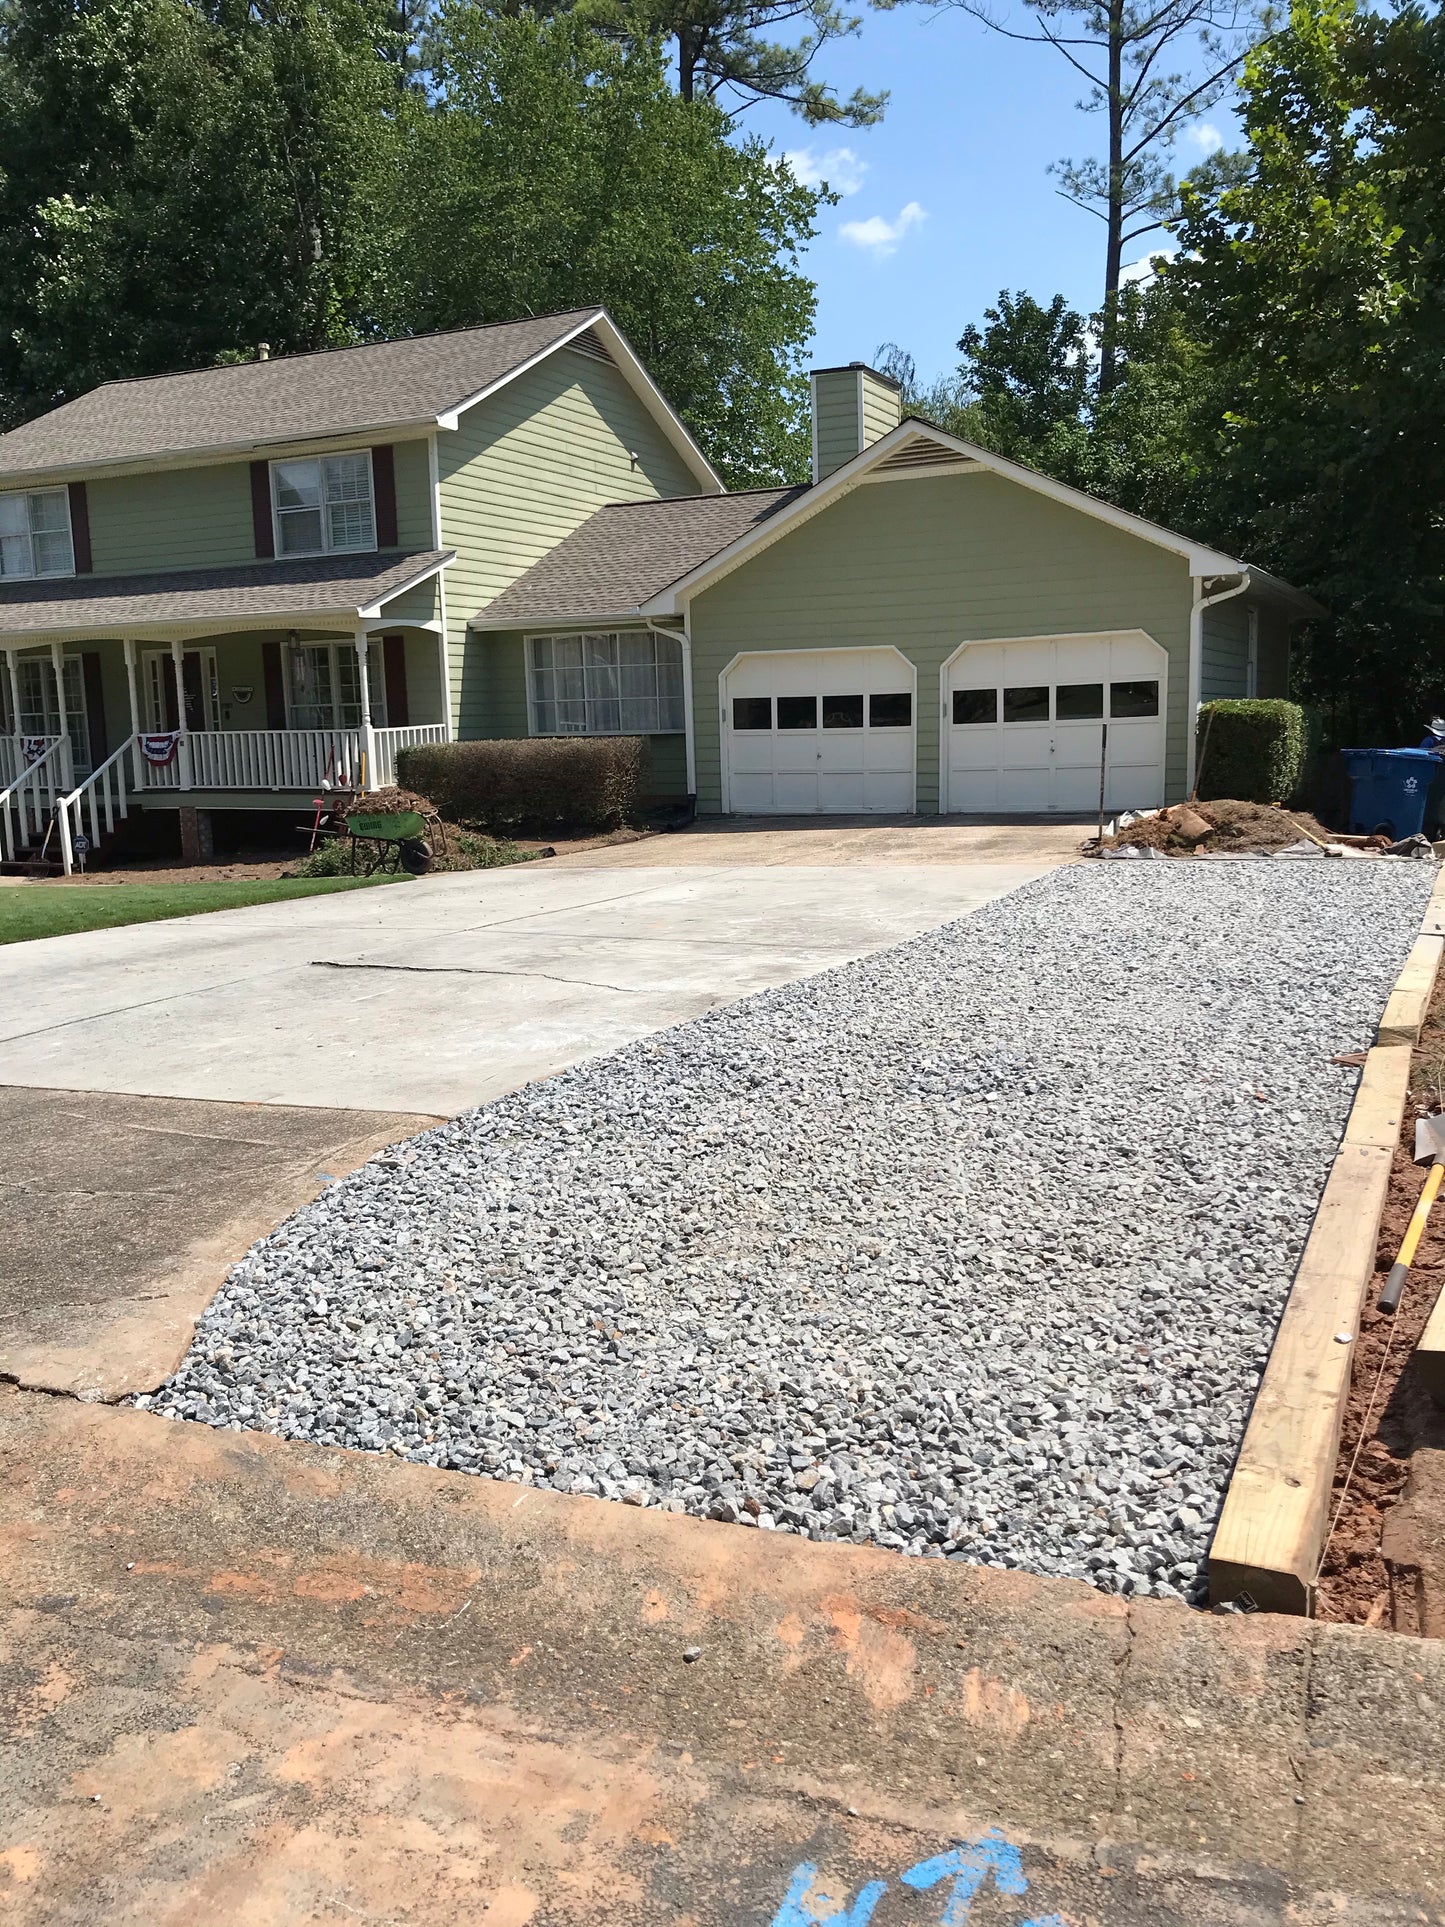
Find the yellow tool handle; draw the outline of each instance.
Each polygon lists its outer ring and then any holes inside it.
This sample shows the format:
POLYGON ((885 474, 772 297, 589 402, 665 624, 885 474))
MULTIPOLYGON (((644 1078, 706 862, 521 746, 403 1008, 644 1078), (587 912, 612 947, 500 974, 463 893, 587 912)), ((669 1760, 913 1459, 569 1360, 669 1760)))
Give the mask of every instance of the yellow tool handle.
POLYGON ((1431 1208, 1445 1176, 1445 1165, 1435 1161, 1428 1175, 1398 1253, 1397 1262, 1407 1267, 1412 1264, 1415 1253, 1429 1217, 1431 1208))

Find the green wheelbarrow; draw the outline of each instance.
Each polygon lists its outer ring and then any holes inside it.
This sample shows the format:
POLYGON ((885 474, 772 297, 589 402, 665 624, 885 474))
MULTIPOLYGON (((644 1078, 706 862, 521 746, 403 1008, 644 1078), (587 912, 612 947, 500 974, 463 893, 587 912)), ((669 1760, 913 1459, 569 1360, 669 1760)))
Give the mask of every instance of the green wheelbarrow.
POLYGON ((351 812, 345 820, 345 825, 322 833, 350 841, 352 874, 362 875, 407 873, 413 875, 425 875, 432 867, 436 856, 428 835, 428 820, 417 811, 387 813, 351 812))

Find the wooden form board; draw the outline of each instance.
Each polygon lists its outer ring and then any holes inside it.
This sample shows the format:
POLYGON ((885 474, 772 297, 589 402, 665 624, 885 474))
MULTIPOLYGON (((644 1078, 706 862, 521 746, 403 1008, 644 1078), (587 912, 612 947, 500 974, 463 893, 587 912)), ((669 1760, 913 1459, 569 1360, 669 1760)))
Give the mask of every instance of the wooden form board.
MULTIPOLYGON (((1407 1104, 1412 1054, 1433 991, 1445 941, 1445 879, 1443 874, 1432 893, 1421 931, 1396 984, 1372 1048, 1272 1347, 1211 1547, 1208 1564, 1210 1603, 1250 1602, 1258 1609, 1308 1615, 1312 1611, 1318 1570, 1328 1528, 1334 1474, 1362 1305, 1375 1271, 1376 1249, 1396 1144, 1407 1104)), ((1445 1369, 1445 1322, 1441 1318, 1441 1364, 1445 1369)))

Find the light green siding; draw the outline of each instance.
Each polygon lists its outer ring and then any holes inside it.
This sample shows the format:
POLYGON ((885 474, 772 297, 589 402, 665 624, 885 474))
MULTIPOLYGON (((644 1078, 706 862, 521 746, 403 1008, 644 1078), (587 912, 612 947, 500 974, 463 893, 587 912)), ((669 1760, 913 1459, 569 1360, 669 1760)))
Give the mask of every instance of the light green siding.
MULTIPOLYGON (((529 735, 525 641, 520 634, 507 632, 473 633, 467 657, 471 694, 485 718, 485 727, 474 733, 489 738, 519 738, 529 735)), ((687 794, 685 737, 681 734, 648 736, 648 765, 643 782, 644 795, 660 798, 682 797, 687 794)))
POLYGON ((815 479, 822 479, 851 460, 861 451, 861 434, 858 409, 858 371, 850 368, 817 371, 812 380, 814 420, 815 479))
POLYGON ((94 570, 99 574, 173 570, 227 565, 255 560, 249 473, 247 464, 238 463, 90 480, 86 486, 94 570))
POLYGON ((1201 617, 1202 642, 1200 691, 1202 701, 1242 698, 1248 695, 1249 609, 1245 598, 1237 597, 1203 610, 1201 617))
POLYGON ((437 619, 439 610, 439 591, 435 577, 393 597, 383 604, 379 620, 398 623, 431 621, 437 619))
POLYGON ((421 552, 434 548, 428 445, 425 439, 395 443, 393 456, 399 547, 406 552, 421 552))
POLYGON ((862 447, 868 447, 898 426, 900 418, 900 390, 866 368, 862 373, 863 426, 862 447))
POLYGON ((696 493, 700 483, 616 367, 564 348, 465 413, 458 431, 437 434, 443 545, 459 552, 446 580, 455 726, 460 737, 496 734, 484 697, 485 671, 472 664, 466 640, 467 619, 607 502, 696 493))
POLYGON ((745 651, 892 644, 918 666, 918 807, 927 813, 938 808, 940 667, 963 641, 1141 628, 1167 651, 1170 662, 1166 743, 1168 795, 1183 794, 1191 584, 1186 560, 992 474, 910 479, 857 487, 697 596, 691 608, 699 802, 705 812, 721 808, 718 677, 733 656, 745 651))

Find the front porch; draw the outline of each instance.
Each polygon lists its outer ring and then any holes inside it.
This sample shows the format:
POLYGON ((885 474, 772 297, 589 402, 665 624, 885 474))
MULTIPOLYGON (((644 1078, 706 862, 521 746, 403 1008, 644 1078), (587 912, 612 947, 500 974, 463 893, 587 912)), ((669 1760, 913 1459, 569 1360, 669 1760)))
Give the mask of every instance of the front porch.
POLYGON ((396 754, 406 746, 447 740, 445 673, 438 636, 421 625, 383 633, 263 632, 160 641, 138 637, 5 647, 0 673, 0 860, 13 865, 48 842, 47 857, 67 874, 103 846, 133 810, 273 809, 293 813, 329 791, 371 792, 396 782, 396 754))

